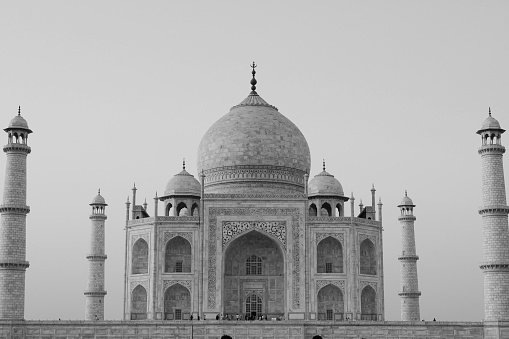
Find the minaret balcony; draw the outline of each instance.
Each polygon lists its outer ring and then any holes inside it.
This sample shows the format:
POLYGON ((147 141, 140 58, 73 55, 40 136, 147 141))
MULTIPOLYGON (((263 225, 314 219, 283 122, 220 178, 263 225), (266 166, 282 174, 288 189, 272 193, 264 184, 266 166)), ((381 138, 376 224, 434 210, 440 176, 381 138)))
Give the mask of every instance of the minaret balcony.
POLYGON ((0 206, 0 213, 4 213, 8 212, 17 214, 21 214, 25 215, 29 213, 30 211, 30 207, 25 205, 25 206, 14 205, 10 204, 3 204, 1 205, 0 206))
POLYGON ((1 261, 0 259, 0 269, 9 269, 20 270, 24 270, 29 267, 29 262, 27 261, 1 261))
POLYGON ((28 145, 24 144, 15 143, 11 143, 4 146, 3 149, 4 152, 16 152, 28 154, 31 153, 31 149, 28 145))
POLYGON ((509 214, 509 206, 505 205, 490 205, 488 206, 481 206, 478 211, 480 215, 487 214, 489 214, 494 215, 492 214, 501 215, 505 215, 509 214))
POLYGON ((481 154, 488 153, 495 153, 504 154, 505 152, 505 147, 501 145, 495 144, 487 144, 489 145, 484 145, 478 148, 478 154, 483 155, 481 154))
POLYGON ((481 263, 479 267, 483 270, 486 271, 502 271, 506 272, 509 271, 509 263, 481 263))
POLYGON ((106 295, 108 293, 105 291, 86 291, 85 290, 84 295, 88 296, 92 296, 99 297, 106 295))
POLYGON ((103 254, 90 254, 86 256, 86 259, 91 260, 98 261, 102 260, 106 260, 107 259, 107 255, 103 254))
POLYGON ((399 292, 398 294, 399 296, 408 297, 417 297, 421 296, 421 292, 417 291, 413 292, 410 291, 406 292, 399 292))
POLYGON ((407 261, 415 261, 419 260, 419 256, 415 255, 405 255, 398 257, 398 260, 407 261))

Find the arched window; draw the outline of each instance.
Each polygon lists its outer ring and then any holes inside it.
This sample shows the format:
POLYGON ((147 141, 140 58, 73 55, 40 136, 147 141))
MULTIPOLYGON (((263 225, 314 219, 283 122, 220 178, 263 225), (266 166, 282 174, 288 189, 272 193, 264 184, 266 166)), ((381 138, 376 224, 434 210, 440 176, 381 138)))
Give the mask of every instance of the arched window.
POLYGON ((319 242, 317 249, 317 273, 343 273, 343 255, 341 243, 336 239, 332 237, 328 237, 319 242))
POLYGON ((253 256, 248 257, 246 261, 246 275, 261 275, 262 273, 262 262, 261 258, 255 255, 251 255, 253 256))
POLYGON ((315 204, 314 203, 310 205, 309 210, 309 216, 313 217, 317 216, 317 209, 315 204))
POLYGON ((368 285, 362 290, 361 297, 361 320, 377 320, 376 299, 376 292, 372 287, 368 285))
POLYGON ((131 300, 131 320, 138 320, 147 319, 147 293, 144 287, 139 285, 132 291, 131 300))
POLYGON ((369 239, 365 239, 360 246, 360 274, 377 275, 377 268, 376 266, 377 262, 376 258, 375 247, 373 243, 369 239))
POLYGON ((343 216, 343 214, 342 207, 340 203, 339 202, 336 206, 336 212, 338 217, 343 216))
POLYGON ((165 293, 164 300, 164 318, 168 320, 184 320, 189 319, 191 312, 191 298, 189 290, 185 287, 179 284, 175 284, 168 288, 165 293))
POLYGON ((344 300, 342 291, 338 287, 331 284, 329 284, 320 289, 318 293, 318 320, 342 320, 344 313, 344 300))
POLYGON ((181 216, 181 211, 184 207, 186 210, 187 213, 187 206, 184 202, 180 202, 177 206, 177 215, 180 216, 181 216))
POLYGON ((166 205, 165 212, 165 216, 169 216, 171 215, 170 212, 171 214, 172 205, 173 204, 169 203, 166 205))
POLYGON ((191 215, 194 216, 199 216, 199 210, 198 205, 197 203, 193 203, 191 211, 192 209, 191 215))
POLYGON ((321 216, 332 216, 332 209, 329 203, 325 202, 327 203, 322 204, 321 211, 321 216))
POLYGON ((252 294, 247 297, 246 302, 246 309, 245 313, 251 316, 256 318, 258 316, 262 314, 262 299, 258 296, 256 294, 252 294))
POLYGON ((148 245, 145 240, 140 238, 136 242, 133 247, 132 254, 132 274, 144 274, 148 273, 148 245))
POLYGON ((182 272, 191 272, 191 245, 189 241, 179 236, 177 236, 168 241, 166 246, 165 255, 165 263, 164 272, 173 272, 177 273, 182 272))

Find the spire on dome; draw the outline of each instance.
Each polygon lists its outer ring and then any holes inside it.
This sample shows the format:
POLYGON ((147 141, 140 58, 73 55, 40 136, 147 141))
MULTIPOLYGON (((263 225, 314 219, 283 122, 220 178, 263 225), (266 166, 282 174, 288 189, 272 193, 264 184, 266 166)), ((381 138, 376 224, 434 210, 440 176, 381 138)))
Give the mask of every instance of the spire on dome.
POLYGON ((183 170, 185 170, 185 158, 183 158, 183 170))
POLYGON ((20 116, 21 110, 20 106, 19 104, 18 111, 18 116, 20 116))
POLYGON ((405 197, 407 197, 407 190, 405 190, 405 197))
POLYGON ((256 89, 257 79, 256 81, 255 76, 256 72, 255 69, 257 66, 253 60, 253 64, 251 65, 252 69, 252 78, 250 82, 252 86, 251 85, 251 90, 252 90, 250 94, 255 95, 257 94, 256 89))
POLYGON ((325 161, 323 158, 323 170, 325 173, 326 170, 325 161))
POLYGON ((491 118, 491 107, 489 107, 489 115, 491 118))

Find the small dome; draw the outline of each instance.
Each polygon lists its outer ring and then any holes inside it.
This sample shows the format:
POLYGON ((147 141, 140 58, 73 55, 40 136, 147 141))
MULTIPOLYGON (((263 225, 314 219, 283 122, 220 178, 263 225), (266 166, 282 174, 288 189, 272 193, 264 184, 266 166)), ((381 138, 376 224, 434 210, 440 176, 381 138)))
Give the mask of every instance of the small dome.
POLYGON ((340 183, 335 177, 324 170, 317 175, 309 182, 308 187, 308 196, 315 196, 319 195, 332 196, 344 196, 343 186, 340 183))
POLYGON ((499 122, 490 115, 484 121, 481 128, 482 130, 487 129, 501 129, 499 122))
POLYGON ((9 128, 19 128, 28 129, 28 125, 27 121, 21 116, 20 115, 16 116, 11 120, 9 124, 9 128))
POLYGON ((402 200, 399 206, 397 207, 404 206, 415 206, 412 200, 407 196, 407 192, 405 190, 405 195, 402 200))
POLYGON ((186 195, 201 196, 201 186, 198 180, 194 178, 194 176, 190 174, 184 169, 179 173, 172 178, 167 183, 164 195, 166 196, 177 195, 186 195))
POLYGON ((108 205, 105 202, 105 200, 101 195, 99 190, 98 194, 95 196, 91 204, 89 205, 108 205))

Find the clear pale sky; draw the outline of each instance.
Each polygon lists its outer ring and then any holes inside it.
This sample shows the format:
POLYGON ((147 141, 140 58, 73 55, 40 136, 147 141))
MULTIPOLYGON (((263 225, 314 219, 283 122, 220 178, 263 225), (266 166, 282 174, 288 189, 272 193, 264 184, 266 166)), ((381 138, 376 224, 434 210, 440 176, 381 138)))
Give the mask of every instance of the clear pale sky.
MULTIPOLYGON (((138 188, 138 200, 146 197, 152 214, 154 192, 163 193, 167 181, 181 170, 182 158, 186 158, 188 171, 196 176, 197 147, 206 129, 249 94, 250 63, 257 62, 258 93, 299 127, 310 145, 312 160, 311 177, 321 171, 321 161, 325 157, 328 171, 340 180, 346 193, 369 203, 372 182, 383 202, 385 291, 386 320, 399 320, 399 264, 400 230, 398 205, 406 189, 416 205, 416 236, 421 309, 422 319, 481 321, 483 317, 483 295, 481 261, 480 175, 479 137, 475 134, 488 114, 488 106, 504 128, 509 129, 509 20, 509 1, 276 1, 180 1, 3 1, 0 5, 0 122, 5 128, 19 107, 34 132, 29 141, 32 151, 28 158, 28 180, 27 257, 31 265, 26 274, 26 319, 84 319, 90 204, 99 187, 108 204, 106 228, 106 319, 122 319, 123 292, 125 202, 135 181, 138 188)), ((5 155, 0 155, 0 170, 5 169, 5 155)))

